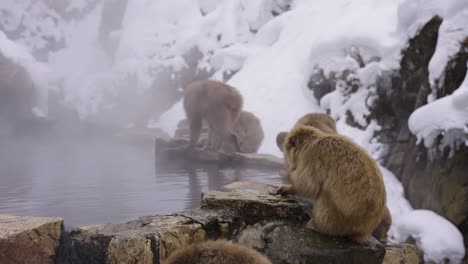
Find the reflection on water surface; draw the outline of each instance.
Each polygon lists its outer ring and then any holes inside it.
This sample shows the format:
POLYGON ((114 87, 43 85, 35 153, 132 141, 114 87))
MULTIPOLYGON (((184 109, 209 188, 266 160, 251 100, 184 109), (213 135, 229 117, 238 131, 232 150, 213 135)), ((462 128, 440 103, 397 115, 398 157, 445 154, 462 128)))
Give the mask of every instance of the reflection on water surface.
POLYGON ((152 143, 138 144, 113 140, 74 140, 58 138, 41 142, 30 140, 1 142, 3 146, 0 150, 0 214, 9 214, 64 217, 67 226, 72 226, 111 222, 121 222, 145 215, 164 214, 199 207, 201 192, 209 190, 219 190, 221 186, 234 181, 259 181, 272 184, 279 184, 281 180, 276 170, 261 170, 245 168, 220 168, 216 165, 168 164, 155 168, 152 143))

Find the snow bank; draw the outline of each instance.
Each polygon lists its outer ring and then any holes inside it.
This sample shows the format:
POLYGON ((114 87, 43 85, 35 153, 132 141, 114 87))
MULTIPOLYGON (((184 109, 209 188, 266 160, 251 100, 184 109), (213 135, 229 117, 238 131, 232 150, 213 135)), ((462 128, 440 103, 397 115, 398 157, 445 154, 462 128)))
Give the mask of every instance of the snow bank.
POLYGON ((468 16, 468 2, 466 7, 452 16, 445 18, 442 23, 439 29, 437 44, 436 49, 428 67, 429 73, 429 79, 431 87, 433 88, 434 94, 439 85, 443 82, 445 68, 452 57, 453 58, 461 49, 461 43, 468 38, 468 16))
MULTIPOLYGON (((315 64, 324 67, 326 72, 333 70, 340 71, 347 57, 344 51, 352 46, 356 46, 365 52, 383 58, 382 65, 392 65, 396 57, 394 48, 397 41, 390 33, 396 29, 396 1, 390 1, 382 2, 377 5, 372 1, 364 0, 355 5, 347 1, 295 1, 290 11, 272 19, 259 30, 255 38, 244 46, 249 52, 244 52, 245 56, 242 67, 238 73, 233 76, 229 83, 239 89, 245 98, 245 109, 256 113, 261 120, 266 132, 264 142, 259 151, 274 154, 280 153, 275 144, 274 138, 278 132, 289 129, 299 117, 308 112, 324 112, 307 89, 308 80, 315 64), (361 23, 361 18, 364 14, 371 19, 376 19, 382 23, 361 23)), ((360 100, 349 103, 355 106, 357 101, 365 105, 365 96, 361 96, 360 100)))
MULTIPOLYGON (((408 121, 409 127, 412 133, 417 136, 419 142, 423 140, 426 147, 431 147, 439 134, 445 134, 447 131, 455 129, 462 131, 466 130, 468 123, 468 107, 466 103, 468 99, 468 81, 466 77, 462 85, 451 95, 435 100, 438 88, 443 83, 446 69, 450 60, 461 50, 461 43, 468 38, 468 2, 459 0, 441 1, 432 0, 428 1, 419 1, 407 1, 402 5, 400 14, 402 25, 414 28, 418 28, 434 15, 438 15, 444 18, 444 19, 439 29, 436 49, 432 57, 428 67, 429 73, 429 81, 432 89, 432 93, 428 98, 428 104, 421 107, 413 112, 408 121)), ((453 138, 444 138, 444 141, 453 146, 464 140, 461 132, 453 138)))
POLYGON ((407 0, 399 6, 398 12, 399 18, 398 26, 400 34, 404 35, 408 39, 414 37, 421 27, 436 15, 444 19, 439 29, 436 49, 431 59, 428 67, 429 73, 429 81, 433 91, 429 97, 427 102, 431 102, 434 100, 438 86, 444 81, 445 70, 449 61, 461 50, 461 44, 468 36, 468 29, 466 26, 468 23, 468 2, 460 0, 449 0, 445 1, 433 0, 407 0))
POLYGON ((431 211, 427 210, 415 210, 394 219, 391 241, 397 243, 403 242, 409 237, 413 238, 420 249, 424 250, 424 261, 433 261, 437 263, 445 263, 444 260, 450 260, 450 263, 460 263, 465 254, 465 250, 463 242, 463 237, 458 229, 451 223, 442 217, 431 211))
POLYGON ((417 136, 418 141, 424 140, 425 147, 429 147, 433 145, 434 141, 438 135, 452 129, 466 130, 468 123, 468 74, 467 74, 461 86, 452 94, 436 100, 415 110, 411 115, 408 122, 409 128, 413 134, 417 136))
POLYGON ((380 166, 383 176, 387 193, 387 205, 392 216, 392 224, 388 234, 390 242, 395 243, 400 243, 404 242, 410 237, 414 239, 419 247, 424 253, 424 261, 433 261, 436 263, 444 263, 444 259, 450 260, 450 263, 460 263, 465 254, 465 250, 463 241, 463 237, 459 230, 449 221, 429 210, 414 210, 404 196, 404 190, 402 185, 391 172, 380 166))

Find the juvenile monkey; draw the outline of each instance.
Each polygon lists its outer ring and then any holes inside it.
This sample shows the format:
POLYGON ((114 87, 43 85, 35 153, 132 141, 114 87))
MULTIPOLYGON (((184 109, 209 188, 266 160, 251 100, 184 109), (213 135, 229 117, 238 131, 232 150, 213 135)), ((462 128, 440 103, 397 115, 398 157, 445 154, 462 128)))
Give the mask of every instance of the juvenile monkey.
POLYGON ((306 226, 321 233, 336 236, 346 236, 359 243, 365 243, 380 223, 386 206, 386 192, 381 173, 374 159, 363 149, 344 136, 333 134, 325 133, 316 128, 309 126, 297 126, 286 137, 284 144, 285 159, 289 166, 287 172, 288 184, 282 186, 272 194, 293 193, 309 198, 314 201, 314 209, 311 219, 306 226))
POLYGON ((208 140, 207 148, 216 151, 220 149, 225 140, 232 140, 237 145, 237 136, 232 132, 233 125, 239 117, 243 106, 243 99, 238 90, 233 87, 226 84, 211 80, 199 80, 191 82, 185 89, 184 94, 183 104, 186 116, 189 124, 190 132, 190 145, 193 149, 197 145, 202 127, 202 121, 205 119, 209 127, 208 140))
POLYGON ((232 243, 225 240, 217 240, 215 241, 207 241, 189 245, 183 248, 177 250, 169 256, 167 260, 162 263, 166 264, 271 264, 267 257, 252 249, 242 245, 232 243))
POLYGON ((237 136, 239 149, 241 153, 256 153, 258 150, 263 140, 264 136, 264 132, 259 119, 252 113, 247 111, 242 111, 236 123, 234 124, 233 131, 237 136))

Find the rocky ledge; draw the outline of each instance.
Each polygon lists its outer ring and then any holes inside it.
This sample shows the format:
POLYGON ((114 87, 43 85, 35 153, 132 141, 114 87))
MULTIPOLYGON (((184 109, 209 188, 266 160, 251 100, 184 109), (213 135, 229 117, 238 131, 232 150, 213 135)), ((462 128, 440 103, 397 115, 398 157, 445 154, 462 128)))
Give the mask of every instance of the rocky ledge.
POLYGON ((268 154, 246 153, 240 153, 236 152, 230 153, 215 152, 199 148, 189 151, 188 150, 189 140, 182 138, 169 138, 157 137, 155 141, 155 152, 156 162, 164 163, 168 161, 172 162, 177 161, 206 162, 214 162, 223 165, 223 164, 248 166, 260 168, 281 168, 283 165, 283 159, 268 154))
MULTIPOLYGON (((359 245, 343 238, 335 238, 322 235, 303 227, 309 218, 307 211, 307 207, 290 198, 236 191, 228 192, 212 192, 203 193, 201 208, 169 215, 143 217, 126 223, 86 226, 62 232, 61 244, 57 250, 59 228, 47 228, 48 232, 37 232, 37 225, 24 225, 25 218, 4 216, 0 219, 10 219, 0 223, 0 249, 2 260, 10 259, 12 263, 55 263, 83 263, 160 263, 175 250, 188 243, 221 238, 230 239, 253 248, 267 255, 273 263, 291 264, 306 263, 362 263, 411 264, 421 263, 421 253, 414 245, 383 245, 372 237, 365 245, 359 245), (48 243, 17 243, 14 234, 33 234, 37 241, 55 241, 48 243), (14 252, 33 252, 46 252, 40 262, 35 261, 39 254, 15 254, 14 252), (10 232, 12 226, 24 226, 25 230, 10 232), (4 255, 7 250, 10 255, 4 255)), ((56 225, 61 226, 61 220, 57 220, 56 225)), ((45 218, 41 223, 50 221, 45 218)))
POLYGON ((7 215, 0 215, 0 263, 27 263, 31 264, 54 263, 62 232, 63 226, 63 219, 57 218, 26 217, 7 215))

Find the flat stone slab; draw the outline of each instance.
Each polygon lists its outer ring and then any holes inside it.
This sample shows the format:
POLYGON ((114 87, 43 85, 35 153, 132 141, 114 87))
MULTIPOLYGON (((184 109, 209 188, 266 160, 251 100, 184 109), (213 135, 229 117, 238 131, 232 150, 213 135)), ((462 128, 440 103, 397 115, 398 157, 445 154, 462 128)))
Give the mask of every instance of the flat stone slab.
POLYGON ((410 244, 385 244, 386 249, 386 253, 382 264, 417 264, 424 263, 423 258, 423 253, 416 245, 410 244))
POLYGON ((226 153, 216 152, 204 149, 198 148, 189 151, 188 149, 189 141, 182 138, 164 139, 166 138, 156 138, 155 143, 155 152, 156 162, 163 163, 169 161, 175 161, 206 162, 217 163, 225 165, 231 165, 246 166, 260 168, 265 168, 278 169, 283 167, 283 159, 269 154, 247 153, 226 153))
POLYGON ((0 215, 0 261, 8 261, 8 263, 29 263, 33 264, 38 263, 55 263, 56 253, 58 248, 63 227, 63 218, 28 217, 7 215, 0 215))
POLYGON ((280 196, 275 196, 267 194, 257 194, 249 192, 234 191, 230 192, 211 191, 203 193, 202 194, 201 208, 221 208, 233 210, 237 213, 246 218, 257 217, 284 218, 294 219, 304 221, 308 220, 310 218, 307 212, 307 207, 288 197, 280 196))
POLYGON ((207 240, 207 235, 201 224, 195 222, 189 218, 179 215, 165 215, 161 216, 149 216, 125 223, 119 224, 113 224, 86 226, 74 229, 70 233, 64 240, 64 244, 59 257, 59 262, 64 263, 153 263, 156 261, 162 261, 175 250, 190 243, 207 240))

